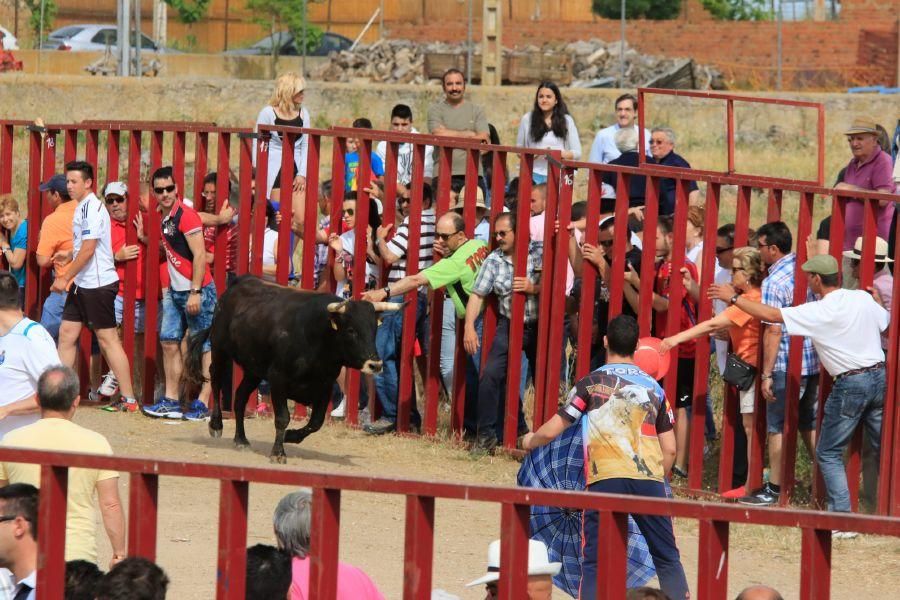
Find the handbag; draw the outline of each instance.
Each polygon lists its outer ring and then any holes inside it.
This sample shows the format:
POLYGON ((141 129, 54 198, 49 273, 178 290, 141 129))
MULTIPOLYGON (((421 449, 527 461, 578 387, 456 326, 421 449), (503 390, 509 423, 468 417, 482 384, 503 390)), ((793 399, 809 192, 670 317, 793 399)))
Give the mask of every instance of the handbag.
POLYGON ((743 391, 749 390, 753 385, 756 378, 757 368, 743 360, 734 353, 729 353, 727 357, 725 370, 722 375, 724 380, 728 383, 735 386, 738 390, 743 391))

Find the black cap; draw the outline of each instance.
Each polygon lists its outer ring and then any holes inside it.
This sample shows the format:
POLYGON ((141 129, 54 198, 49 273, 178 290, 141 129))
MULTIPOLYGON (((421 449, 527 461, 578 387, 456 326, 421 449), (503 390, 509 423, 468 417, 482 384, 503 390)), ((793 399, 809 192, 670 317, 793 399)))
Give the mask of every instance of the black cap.
POLYGON ((68 193, 66 185, 66 178, 64 174, 55 174, 46 182, 40 184, 39 191, 43 192, 52 191, 64 194, 68 193))

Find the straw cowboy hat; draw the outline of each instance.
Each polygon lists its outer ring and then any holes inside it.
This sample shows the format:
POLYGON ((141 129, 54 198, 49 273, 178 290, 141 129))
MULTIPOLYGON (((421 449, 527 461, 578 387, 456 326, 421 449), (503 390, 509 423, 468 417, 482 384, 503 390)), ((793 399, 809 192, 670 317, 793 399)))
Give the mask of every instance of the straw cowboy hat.
POLYGON ((845 135, 861 134, 866 133, 876 135, 878 134, 876 123, 871 117, 865 116, 858 116, 853 121, 849 129, 844 132, 845 135))
MULTIPOLYGON (((888 243, 880 237, 876 237, 875 242, 875 254, 874 258, 876 263, 893 263, 892 259, 888 257, 888 243)), ((858 237, 855 242, 854 249, 843 252, 843 256, 850 259, 860 260, 862 258, 863 244, 863 237, 858 237)))
MULTIPOLYGON (((539 540, 529 539, 528 576, 546 575, 555 576, 561 571, 562 562, 549 562, 547 546, 539 540)), ((496 540, 489 544, 487 574, 467 584, 466 587, 472 587, 488 583, 499 581, 500 559, 500 552, 501 540, 496 540)))
MULTIPOLYGON (((476 186, 476 200, 475 205, 476 209, 488 210, 484 200, 484 194, 480 186, 476 186)), ((466 197, 466 188, 462 188, 459 193, 458 202, 453 206, 452 210, 461 212, 464 208, 466 197)))

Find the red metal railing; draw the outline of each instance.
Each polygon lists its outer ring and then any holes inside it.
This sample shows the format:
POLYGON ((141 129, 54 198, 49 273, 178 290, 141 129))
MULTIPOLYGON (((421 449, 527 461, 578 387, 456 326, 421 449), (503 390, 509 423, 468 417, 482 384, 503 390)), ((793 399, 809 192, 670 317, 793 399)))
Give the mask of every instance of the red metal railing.
MULTIPOLYGON (((29 240, 35 240, 40 222, 50 211, 36 186, 60 168, 56 138, 64 136, 64 160, 82 156, 95 163, 105 155, 105 179, 120 177, 122 134, 128 134, 127 179, 131 190, 140 190, 141 153, 149 139, 149 169, 171 162, 179 189, 185 189, 190 141, 194 148, 193 189, 197 198, 214 152, 219 179, 215 212, 227 198, 224 173, 237 169, 239 198, 239 250, 236 273, 261 273, 265 204, 253 201, 267 185, 268 139, 273 133, 284 136, 288 149, 299 134, 308 136, 307 179, 308 198, 303 209, 303 254, 299 266, 302 288, 312 288, 317 214, 314 199, 323 166, 322 139, 332 140, 331 229, 339 228, 347 136, 361 139, 359 182, 370 180, 369 154, 374 141, 387 141, 388 175, 395 171, 399 144, 413 143, 412 230, 421 211, 424 146, 429 145, 466 153, 466 186, 472 189, 478 177, 478 159, 481 151, 493 151, 492 216, 499 213, 505 184, 502 167, 511 155, 519 156, 518 232, 515 254, 515 273, 523 276, 528 245, 526 232, 533 156, 547 153, 506 146, 491 146, 453 138, 365 130, 264 128, 259 132, 191 124, 122 122, 36 127, 19 122, 0 122, 0 189, 13 189, 14 140, 17 131, 28 135, 26 188, 29 200, 29 240), (253 140, 256 144, 256 174, 252 178, 253 140)), ((844 207, 848 201, 862 201, 866 205, 861 286, 872 285, 876 202, 897 200, 895 195, 837 191, 810 183, 646 165, 636 168, 562 160, 551 154, 546 215, 544 237, 544 265, 538 338, 533 427, 538 426, 555 413, 564 339, 561 320, 555 318, 564 305, 570 219, 576 169, 588 176, 587 222, 596 223, 599 218, 602 174, 613 173, 617 179, 615 210, 618 224, 626 221, 630 177, 645 176, 647 199, 656 198, 663 177, 676 181, 674 273, 683 265, 689 182, 705 183, 706 222, 700 288, 712 283, 715 243, 723 185, 736 187, 736 245, 746 244, 752 204, 764 203, 767 220, 780 218, 785 197, 798 196, 797 223, 794 233, 798 258, 796 302, 805 298, 805 277, 798 268, 805 258, 805 240, 812 228, 814 196, 832 198, 831 253, 840 260, 844 234, 844 207)), ((894 303, 887 360, 888 382, 883 424, 878 513, 900 515, 900 411, 896 407, 899 305, 894 303)), ((709 340, 697 341, 688 487, 702 490, 703 428, 708 372, 709 340)), ((785 504, 794 485, 800 364, 800 339, 791 343, 782 465, 785 504)), ((424 434, 433 435, 438 431, 440 319, 432 317, 424 402, 424 434)), ((400 357, 399 431, 408 432, 413 397, 413 330, 405 326, 400 357)), ((727 394, 718 475, 719 492, 730 487, 737 398, 727 394)), ((282 201, 276 281, 286 283, 290 271, 292 202, 282 201)), ((750 464, 750 487, 762 482, 765 442, 764 402, 758 397, 750 464)), ((509 360, 504 445, 514 448, 520 360, 509 360)), ((615 238, 609 301, 610 319, 622 310, 625 236, 615 238)), ((26 292, 27 313, 36 319, 48 285, 30 254, 26 292)), ((450 429, 460 436, 465 406, 465 372, 457 367, 454 374, 450 429)), ((592 319, 583 318, 578 325, 576 376, 584 375, 589 369, 592 319)), ((369 206, 367 192, 359 189, 355 256, 363 256, 369 206)), ((651 333, 653 277, 641 279, 641 334, 651 333)), ((511 349, 521 345, 525 298, 515 293, 512 308, 511 349)), ((225 289, 225 228, 217 236, 214 273, 219 294, 225 289)), ((592 307, 596 293, 596 269, 586 262, 579 306, 592 307)), ((348 423, 358 424, 359 373, 351 371, 348 383, 348 423)), ((144 373, 156 373, 156 330, 150 326, 144 338, 144 373)), ((438 217, 450 209, 450 178, 438 177, 435 206, 438 217)), ((156 298, 160 287, 157 263, 148 259, 144 277, 146 298, 156 298)), ((642 273, 654 271, 655 235, 648 235, 643 243, 642 273)), ((136 264, 126 268, 125 315, 134 306, 136 264)), ((383 201, 385 217, 392 218, 396 204, 396 185, 389 176, 383 201)), ((651 200, 646 203, 644 229, 653 233, 658 219, 658 204, 651 200)), ((291 152, 282 155, 282 190, 292 189, 291 152)), ((485 357, 494 335, 495 313, 487 310, 483 346, 485 357)), ((469 236, 475 227, 474 195, 468 195, 463 214, 469 236)), ((159 216, 151 193, 145 227, 150 232, 159 230, 159 216)), ((859 474, 858 445, 848 468, 854 500, 859 474)), ((126 352, 133 357, 133 320, 126 318, 123 325, 126 352)), ((430 314, 438 317, 443 311, 442 293, 432 294, 430 314)), ((418 269, 415 241, 410 240, 408 274, 418 269)), ((353 292, 358 295, 364 287, 364 269, 354 271, 353 292)), ((665 332, 672 335, 680 326, 677 310, 670 313, 665 332)), ((711 316, 711 303, 700 295, 699 320, 711 316)), ((444 174, 450 171, 450 152, 441 152, 438 167, 444 174)), ((675 391, 677 373, 671 373, 663 383, 670 398, 675 391)), ((154 378, 144 377, 144 400, 152 400, 154 378)), ((156 323, 157 303, 147 302, 147 323, 156 323)), ((157 256, 159 237, 150 235, 147 256, 157 256)), ((415 319, 415 302, 408 303, 403 317, 407 324, 415 319)), ((671 297, 679 297, 682 284, 677 276, 672 281, 671 297)), ((460 328, 455 364, 464 364, 460 328)), ((584 240, 596 245, 597 229, 588 227, 584 240)), ((819 393, 824 400, 830 379, 823 374, 819 393)), ((129 220, 139 209, 134 201, 129 205, 129 220)), ((823 489, 816 483, 815 498, 821 502, 823 489)), ((128 243, 135 243, 135 232, 129 227, 128 243)), ((333 263, 333 252, 329 251, 328 277, 333 263)))
POLYGON ((328 600, 336 597, 342 493, 363 492, 406 496, 404 556, 404 600, 424 600, 431 597, 436 498, 501 504, 500 534, 501 538, 500 598, 518 600, 526 596, 530 506, 534 505, 600 511, 602 527, 599 536, 598 597, 606 599, 625 599, 627 529, 624 522, 628 513, 659 515, 697 520, 699 524, 698 580, 695 587, 698 600, 719 600, 728 594, 729 533, 732 523, 802 528, 800 599, 819 600, 830 598, 831 552, 831 530, 853 531, 874 535, 900 537, 900 518, 782 509, 758 509, 695 501, 667 500, 610 494, 555 491, 329 474, 269 468, 257 468, 0 448, 0 461, 42 464, 38 536, 38 598, 62 598, 64 587, 64 555, 58 532, 65 531, 67 467, 116 470, 130 474, 128 541, 128 555, 156 559, 159 478, 172 476, 220 480, 218 557, 216 595, 219 600, 244 599, 249 486, 250 482, 314 488, 310 586, 310 597, 328 600))

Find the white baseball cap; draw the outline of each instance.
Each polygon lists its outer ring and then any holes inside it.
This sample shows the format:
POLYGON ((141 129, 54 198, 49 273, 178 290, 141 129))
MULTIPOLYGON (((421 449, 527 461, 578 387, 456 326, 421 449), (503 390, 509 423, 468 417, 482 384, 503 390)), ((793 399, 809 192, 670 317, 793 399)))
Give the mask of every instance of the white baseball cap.
MULTIPOLYGON (((528 576, 545 575, 555 576, 561 571, 562 562, 549 562, 549 558, 547 546, 539 540, 529 539, 528 576)), ((467 584, 466 587, 471 587, 497 581, 499 580, 501 540, 495 540, 489 544, 487 574, 467 584)))
POLYGON ((127 196, 127 186, 124 182, 118 181, 114 181, 112 182, 108 182, 103 192, 104 196, 109 195, 117 195, 123 197, 127 196))

